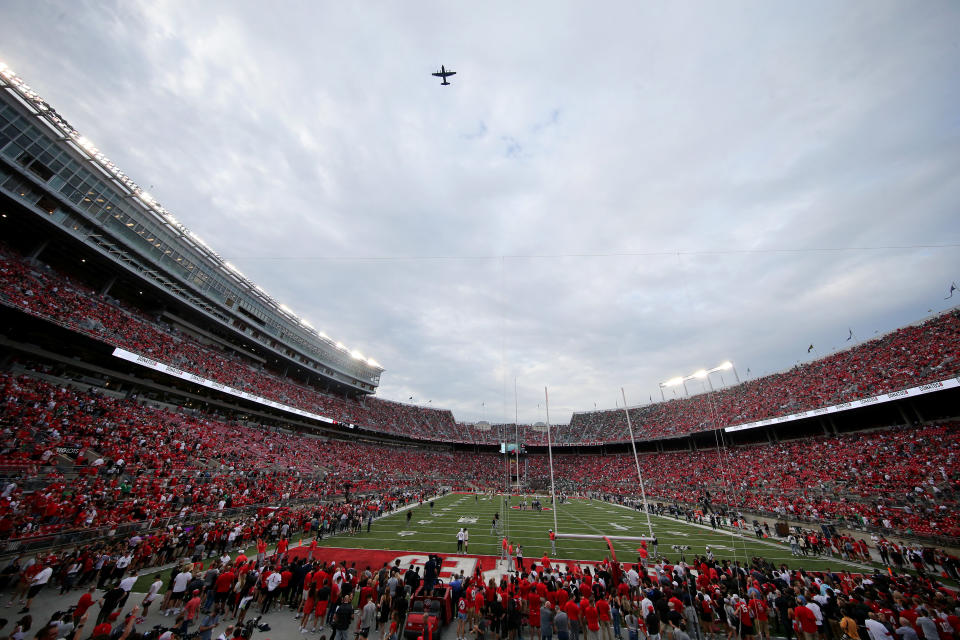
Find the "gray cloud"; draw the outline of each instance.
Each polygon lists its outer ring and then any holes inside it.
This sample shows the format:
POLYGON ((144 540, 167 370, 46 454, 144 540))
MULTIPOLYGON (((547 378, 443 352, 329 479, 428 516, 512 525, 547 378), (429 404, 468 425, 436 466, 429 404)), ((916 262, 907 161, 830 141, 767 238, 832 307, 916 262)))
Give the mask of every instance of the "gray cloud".
POLYGON ((265 12, 262 3, 8 3, 0 30, 1 58, 185 223, 259 284, 336 339, 386 365, 380 395, 450 407, 461 420, 513 418, 513 378, 518 378, 521 420, 543 420, 543 386, 551 387, 551 420, 565 422, 573 410, 613 406, 622 385, 636 404, 657 396, 658 381, 732 358, 742 374, 779 371, 804 358, 811 341, 820 355, 843 344, 850 326, 861 340, 942 309, 949 281, 957 279, 958 248, 875 248, 960 243, 960 135, 956 63, 960 8, 952 2, 755 3, 656 5, 635 4, 491 3, 469 11, 447 3, 352 4, 291 1, 265 12), (428 74, 442 63, 459 71, 451 87, 441 87, 428 74))

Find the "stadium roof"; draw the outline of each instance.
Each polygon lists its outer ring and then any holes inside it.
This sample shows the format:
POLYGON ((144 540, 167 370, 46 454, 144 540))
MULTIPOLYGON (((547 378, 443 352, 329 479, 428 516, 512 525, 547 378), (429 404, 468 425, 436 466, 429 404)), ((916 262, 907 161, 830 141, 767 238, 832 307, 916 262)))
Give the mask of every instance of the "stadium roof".
POLYGON ((289 307, 273 298, 262 288, 249 279, 235 266, 227 261, 199 236, 178 221, 176 217, 96 147, 94 143, 83 135, 9 67, 0 61, 0 75, 3 79, 3 86, 14 93, 25 103, 33 108, 43 121, 64 136, 65 141, 113 180, 115 184, 121 185, 138 200, 142 207, 152 212, 168 226, 176 230, 182 238, 186 239, 208 259, 277 311, 323 341, 355 359, 383 372, 383 367, 374 359, 363 354, 358 350, 349 348, 314 328, 306 319, 299 316, 289 307))

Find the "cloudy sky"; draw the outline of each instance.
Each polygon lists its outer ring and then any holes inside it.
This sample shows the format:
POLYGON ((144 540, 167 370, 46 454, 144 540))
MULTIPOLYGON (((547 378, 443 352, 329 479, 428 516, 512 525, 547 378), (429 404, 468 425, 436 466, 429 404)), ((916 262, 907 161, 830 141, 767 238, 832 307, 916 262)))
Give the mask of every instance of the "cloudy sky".
POLYGON ((960 2, 555 2, 138 2, 6 0, 0 25, 0 58, 183 222, 257 283, 329 335, 385 365, 379 396, 451 408, 460 420, 512 420, 516 377, 521 421, 543 420, 543 388, 550 387, 551 422, 566 422, 573 410, 613 407, 623 386, 630 405, 658 397, 658 382, 732 359, 742 377, 777 371, 844 345, 850 328, 860 341, 947 308, 948 286, 960 273, 960 2), (458 71, 449 87, 428 75, 442 64, 458 71))

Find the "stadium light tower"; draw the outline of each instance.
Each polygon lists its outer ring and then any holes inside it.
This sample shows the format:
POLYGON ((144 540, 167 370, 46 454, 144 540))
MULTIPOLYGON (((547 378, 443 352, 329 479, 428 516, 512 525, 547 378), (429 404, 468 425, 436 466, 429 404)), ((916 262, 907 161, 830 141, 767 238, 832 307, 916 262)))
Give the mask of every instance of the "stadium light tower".
POLYGON ((663 390, 664 387, 672 387, 680 385, 684 385, 684 389, 686 392, 686 387, 684 382, 684 378, 677 376, 659 384, 661 392, 662 398, 665 401, 663 390))
MULTIPOLYGON (((734 366, 731 361, 728 360, 713 368, 707 371, 706 371, 708 383, 709 381, 709 374, 716 373, 720 373, 722 382, 724 382, 722 372, 725 371, 733 370, 737 384, 740 383, 739 377, 734 366)), ((712 389, 712 383, 711 385, 711 391, 712 389)))
POLYGON ((707 383, 710 389, 710 391, 714 391, 712 384, 710 380, 708 371, 704 369, 700 369, 686 378, 689 379, 693 379, 706 380, 707 383))
POLYGON ((733 364, 729 361, 726 361, 721 364, 711 369, 700 369, 689 375, 675 377, 659 384, 662 398, 665 402, 665 397, 663 391, 664 387, 672 387, 682 385, 684 389, 685 395, 689 396, 689 391, 686 385, 687 381, 695 379, 705 381, 709 387, 710 391, 714 391, 710 378, 710 374, 725 371, 732 370, 739 385, 739 377, 733 364))

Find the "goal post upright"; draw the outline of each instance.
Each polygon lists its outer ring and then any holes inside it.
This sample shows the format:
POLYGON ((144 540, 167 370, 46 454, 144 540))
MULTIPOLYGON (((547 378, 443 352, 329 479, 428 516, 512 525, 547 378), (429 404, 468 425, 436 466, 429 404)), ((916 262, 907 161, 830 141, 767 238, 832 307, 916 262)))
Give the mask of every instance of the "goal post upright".
POLYGON ((613 543, 614 540, 623 541, 644 543, 653 541, 654 537, 621 535, 586 534, 574 533, 566 533, 568 534, 557 533, 557 539, 566 539, 601 540, 605 542, 610 553, 610 557, 615 578, 619 579, 619 562, 617 558, 613 543))
POLYGON ((553 531, 558 534, 558 525, 557 512, 559 504, 556 499, 554 479, 554 475, 552 455, 552 450, 551 429, 549 415, 549 400, 547 387, 545 385, 545 398, 546 424, 548 444, 548 454, 550 475, 551 487, 551 505, 553 513, 554 525, 553 531))
POLYGON ((623 387, 621 387, 621 392, 624 402, 624 410, 626 417, 629 431, 632 450, 635 461, 638 477, 640 484, 642 500, 644 505, 650 538, 654 537, 647 500, 645 494, 645 489, 644 482, 640 468, 638 456, 636 449, 634 434, 623 387))

